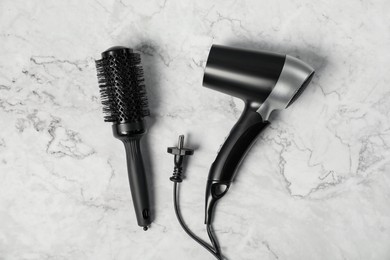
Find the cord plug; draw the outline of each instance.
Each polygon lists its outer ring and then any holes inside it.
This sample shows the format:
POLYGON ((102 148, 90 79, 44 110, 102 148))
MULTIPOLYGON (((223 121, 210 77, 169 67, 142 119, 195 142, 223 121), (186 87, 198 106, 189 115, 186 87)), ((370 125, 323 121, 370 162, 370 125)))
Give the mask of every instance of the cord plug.
POLYGON ((184 135, 180 135, 178 139, 178 146, 176 147, 169 147, 167 148, 167 152, 174 155, 174 165, 175 163, 173 174, 169 179, 173 182, 182 182, 182 172, 183 166, 182 168, 183 161, 185 156, 188 156, 193 155, 194 151, 193 149, 183 147, 184 141, 184 135))

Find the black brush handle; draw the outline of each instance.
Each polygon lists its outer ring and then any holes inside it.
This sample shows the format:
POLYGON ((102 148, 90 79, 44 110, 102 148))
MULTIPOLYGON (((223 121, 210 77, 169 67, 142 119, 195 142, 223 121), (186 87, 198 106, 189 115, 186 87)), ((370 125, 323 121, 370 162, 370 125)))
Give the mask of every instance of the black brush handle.
POLYGON ((228 190, 231 183, 236 175, 238 167, 242 161, 249 149, 256 139, 259 134, 269 123, 268 121, 263 121, 262 117, 248 103, 238 121, 232 129, 229 135, 220 150, 210 169, 206 191, 206 205, 205 224, 211 223, 211 221, 215 202, 224 196, 228 190))
POLYGON ((151 224, 150 213, 150 208, 148 192, 148 188, 144 166, 141 152, 140 147, 140 138, 131 138, 124 140, 122 140, 124 144, 126 152, 127 164, 130 187, 131 192, 135 211, 137 220, 139 226, 146 227, 151 224))

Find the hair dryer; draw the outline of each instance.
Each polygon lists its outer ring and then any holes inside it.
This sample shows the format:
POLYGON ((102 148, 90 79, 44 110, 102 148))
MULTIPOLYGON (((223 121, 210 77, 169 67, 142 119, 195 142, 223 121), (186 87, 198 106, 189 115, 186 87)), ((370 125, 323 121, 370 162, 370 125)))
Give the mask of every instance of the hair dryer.
POLYGON ((286 55, 227 47, 225 46, 213 45, 210 51, 204 74, 203 85, 207 87, 241 99, 245 102, 245 107, 238 121, 234 126, 219 152, 210 169, 206 189, 205 224, 211 224, 215 203, 226 194, 237 173, 237 169, 259 133, 269 124, 269 117, 273 111, 284 109, 294 102, 310 81, 314 73, 314 69, 299 59, 286 55))

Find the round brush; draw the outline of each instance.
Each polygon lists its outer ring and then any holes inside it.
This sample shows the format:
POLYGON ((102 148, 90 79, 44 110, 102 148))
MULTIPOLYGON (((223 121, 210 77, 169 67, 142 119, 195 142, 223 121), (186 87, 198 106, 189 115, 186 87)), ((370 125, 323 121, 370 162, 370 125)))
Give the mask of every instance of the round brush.
POLYGON ((105 114, 104 121, 113 123, 112 125, 113 135, 124 143, 126 153, 129 182, 138 225, 147 230, 151 222, 149 200, 148 188, 140 147, 140 139, 146 132, 143 118, 149 115, 149 113, 141 63, 140 55, 125 47, 112 47, 101 54, 102 58, 96 61, 97 74, 104 114, 105 114))

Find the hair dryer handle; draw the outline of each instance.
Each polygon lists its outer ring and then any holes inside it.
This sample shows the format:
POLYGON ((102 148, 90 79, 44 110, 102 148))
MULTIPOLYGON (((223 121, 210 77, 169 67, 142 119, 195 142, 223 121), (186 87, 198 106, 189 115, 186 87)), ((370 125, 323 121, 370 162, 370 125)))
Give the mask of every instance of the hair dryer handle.
POLYGON ((263 121, 261 115, 256 112, 247 104, 243 113, 238 121, 232 129, 229 135, 220 150, 210 169, 206 191, 206 212, 205 223, 211 223, 213 209, 216 201, 225 195, 231 183, 236 175, 237 169, 251 146, 259 134, 269 123, 268 121, 263 121))

